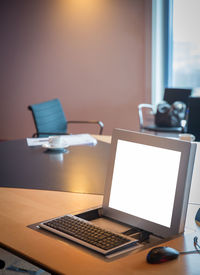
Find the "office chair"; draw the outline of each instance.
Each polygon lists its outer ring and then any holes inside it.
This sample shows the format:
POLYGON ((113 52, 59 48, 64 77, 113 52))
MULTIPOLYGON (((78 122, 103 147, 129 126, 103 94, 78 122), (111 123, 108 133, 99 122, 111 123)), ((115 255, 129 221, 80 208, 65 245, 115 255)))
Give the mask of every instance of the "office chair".
POLYGON ((73 123, 78 123, 83 124, 81 123, 90 124, 97 124, 99 127, 99 135, 102 135, 103 130, 104 126, 103 122, 99 121, 81 121, 83 120, 77 121, 67 121, 60 102, 59 99, 54 99, 49 101, 48 101, 37 104, 35 104, 28 106, 28 108, 32 113, 36 129, 36 133, 33 134, 33 137, 43 137, 51 135, 64 135, 68 134, 67 129, 68 131, 68 124, 73 123))
POLYGON ((188 101, 188 115, 187 119, 186 132, 194 135, 195 137, 195 141, 200 141, 200 97, 190 97, 188 101))
POLYGON ((186 104, 186 107, 188 107, 188 100, 192 93, 192 89, 188 89, 174 88, 165 88, 164 96, 163 100, 169 103, 170 104, 174 103, 176 101, 180 101, 186 104))
MULTIPOLYGON (((155 121, 156 107, 151 104, 145 104, 143 103, 138 105, 139 122, 140 126, 140 130, 141 132, 146 131, 152 131, 156 133, 158 132, 165 133, 181 133, 185 131, 184 126, 185 128, 185 122, 183 121, 182 125, 179 127, 163 127, 159 126, 159 128, 155 123, 155 121)), ((180 101, 186 104, 187 109, 188 107, 188 99, 192 92, 192 89, 188 89, 170 88, 165 88, 164 96, 163 100, 170 104, 170 105, 174 103, 176 101, 180 101)))

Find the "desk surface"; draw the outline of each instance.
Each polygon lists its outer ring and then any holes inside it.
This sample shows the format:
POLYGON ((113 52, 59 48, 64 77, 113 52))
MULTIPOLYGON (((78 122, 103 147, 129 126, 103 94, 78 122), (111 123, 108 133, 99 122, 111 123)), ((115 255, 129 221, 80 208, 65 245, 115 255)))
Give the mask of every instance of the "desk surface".
MULTIPOLYGON (((66 192, 37 190, 0 187, 0 245, 5 248, 41 267, 56 274, 68 274, 72 275, 91 274, 106 274, 124 275, 145 274, 177 274, 181 275, 200 274, 200 254, 194 254, 181 256, 176 260, 159 265, 150 265, 146 263, 146 255, 149 250, 145 250, 138 253, 131 252, 111 261, 99 256, 92 252, 73 243, 48 234, 41 233, 30 228, 29 225, 54 217, 70 213, 74 214, 81 211, 92 208, 96 208, 102 204, 102 196, 93 194, 82 194, 66 192)), ((189 250, 194 250, 193 243, 194 234, 200 236, 200 231, 194 222, 194 216, 200 205, 192 203, 189 207, 186 225, 189 230, 186 234, 168 242, 165 245, 175 248, 180 251, 189 250)), ((193 193, 199 191, 193 189, 193 193)))
MULTIPOLYGON (((1 234, 0 241, 0 245, 47 270, 60 274, 75 274, 79 275, 83 274, 92 275, 113 274, 117 275, 150 274, 200 274, 200 254, 180 256, 177 260, 159 265, 150 265, 146 263, 146 258, 147 250, 137 253, 132 252, 117 259, 109 261, 71 242, 62 240, 50 235, 38 232, 29 228, 28 225, 56 216, 83 210, 101 205, 102 199, 102 195, 93 195, 51 191, 18 189, 8 188, 0 188, 0 230, 1 234)), ((193 242, 192 238, 194 234, 184 236, 180 237, 171 241, 166 244, 179 250, 193 250, 193 242)))
MULTIPOLYGON (((27 140, 14 140, 16 141, 0 142, 0 174, 1 176, 0 187, 8 187, 32 189, 37 189, 61 191, 66 191, 82 193, 103 194, 108 160, 110 149, 110 144, 100 141, 99 140, 96 146, 71 146, 68 153, 51 152, 39 147, 28 147, 26 141, 27 140)), ((105 141, 110 139, 102 135, 101 139, 105 141)))

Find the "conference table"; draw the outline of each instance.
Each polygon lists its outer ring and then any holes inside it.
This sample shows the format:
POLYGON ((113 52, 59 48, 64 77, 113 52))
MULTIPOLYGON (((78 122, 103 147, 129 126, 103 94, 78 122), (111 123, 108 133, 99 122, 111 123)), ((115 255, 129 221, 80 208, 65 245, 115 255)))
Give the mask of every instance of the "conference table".
MULTIPOLYGON (((53 274, 75 274, 79 275, 84 274, 128 274, 200 274, 200 253, 181 255, 176 260, 156 265, 146 263, 146 256, 150 248, 136 252, 132 251, 112 259, 108 259, 74 243, 60 238, 49 233, 44 233, 32 225, 50 218, 70 213, 74 214, 98 207, 102 205, 104 185, 109 157, 111 137, 107 136, 94 136, 99 140, 95 147, 87 146, 80 146, 69 148, 69 152, 56 154, 47 152, 41 147, 33 148, 28 147, 25 140, 8 141, 0 143, 0 173, 1 177, 0 188, 0 246, 45 270, 53 274)), ((200 205, 199 179, 200 175, 198 171, 200 164, 198 158, 196 159, 188 210, 185 233, 163 243, 162 245, 170 246, 180 251, 194 250, 193 241, 194 236, 200 236, 200 228, 194 223, 194 216, 200 205)), ((200 154, 200 149, 197 147, 197 154, 200 154)))

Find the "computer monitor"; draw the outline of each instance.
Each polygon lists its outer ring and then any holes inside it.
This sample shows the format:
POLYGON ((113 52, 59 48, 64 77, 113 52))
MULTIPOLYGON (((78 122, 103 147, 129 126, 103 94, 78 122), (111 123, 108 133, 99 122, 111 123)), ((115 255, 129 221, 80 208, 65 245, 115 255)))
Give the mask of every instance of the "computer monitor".
POLYGON ((103 205, 103 213, 107 216, 128 224, 142 229, 162 237, 168 237, 183 232, 184 228, 189 194, 196 148, 196 144, 176 139, 165 138, 137 132, 115 129, 112 136, 111 153, 111 157, 106 180, 105 191, 103 205))

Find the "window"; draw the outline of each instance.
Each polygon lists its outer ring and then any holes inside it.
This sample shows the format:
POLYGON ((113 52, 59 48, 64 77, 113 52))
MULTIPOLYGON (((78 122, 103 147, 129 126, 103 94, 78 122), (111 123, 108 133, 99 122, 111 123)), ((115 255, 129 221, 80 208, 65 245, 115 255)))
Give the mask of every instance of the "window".
POLYGON ((200 87, 200 40, 199 29, 200 21, 199 23, 200 0, 174 0, 173 7, 173 50, 172 73, 172 85, 175 87, 188 87, 195 88, 200 87))
POLYGON ((159 0, 152 0, 152 103, 156 104, 163 99, 164 87, 191 88, 194 90, 193 94, 200 95, 200 38, 199 29, 200 21, 199 17, 200 5, 200 0, 167 0, 163 1, 159 0))

